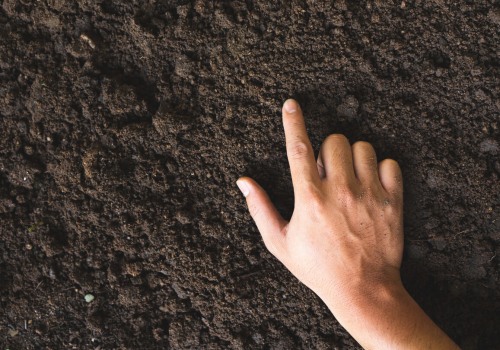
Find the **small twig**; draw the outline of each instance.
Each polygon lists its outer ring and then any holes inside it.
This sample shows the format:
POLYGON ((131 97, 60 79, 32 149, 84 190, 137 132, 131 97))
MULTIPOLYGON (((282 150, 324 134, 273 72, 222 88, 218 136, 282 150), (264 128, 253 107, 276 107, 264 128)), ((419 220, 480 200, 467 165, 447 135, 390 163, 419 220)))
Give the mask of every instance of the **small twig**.
POLYGON ((34 291, 38 291, 37 290, 43 282, 44 281, 40 281, 36 287, 34 291))
POLYGON ((468 233, 474 230, 470 229, 467 229, 462 231, 461 231, 455 234, 454 236, 460 235, 461 234, 468 233))

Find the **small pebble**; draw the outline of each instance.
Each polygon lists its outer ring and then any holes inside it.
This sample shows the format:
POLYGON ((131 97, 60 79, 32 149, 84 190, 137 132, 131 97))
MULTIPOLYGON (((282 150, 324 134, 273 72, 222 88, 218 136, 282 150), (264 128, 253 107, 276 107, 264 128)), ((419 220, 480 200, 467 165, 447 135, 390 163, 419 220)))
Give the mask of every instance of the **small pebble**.
POLYGON ((84 34, 81 34, 80 37, 81 40, 88 44, 91 48, 91 49, 95 49, 96 46, 93 40, 88 36, 84 34))
POLYGON ((84 298, 86 299, 84 300, 88 303, 90 303, 96 298, 91 294, 86 294, 84 298))

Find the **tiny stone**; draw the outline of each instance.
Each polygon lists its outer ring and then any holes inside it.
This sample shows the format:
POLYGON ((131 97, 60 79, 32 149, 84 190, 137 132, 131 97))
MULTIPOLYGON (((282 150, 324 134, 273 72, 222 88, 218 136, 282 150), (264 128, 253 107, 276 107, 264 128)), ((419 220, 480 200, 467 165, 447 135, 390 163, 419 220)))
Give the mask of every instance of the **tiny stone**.
POLYGON ((32 249, 32 245, 30 244, 26 244, 25 248, 28 250, 31 250, 32 249))
POLYGON ((86 294, 84 298, 86 299, 84 300, 88 303, 90 303, 96 298, 91 294, 86 294))
POLYGON ((177 283, 173 283, 171 286, 174 291, 180 299, 185 299, 189 298, 189 296, 177 283))
POLYGON ((184 225, 187 224, 188 224, 192 221, 191 220, 188 213, 184 211, 178 211, 175 213, 175 217, 178 222, 184 225))
POLYGON ((18 335, 19 331, 17 330, 9 329, 8 334, 10 335, 8 336, 14 337, 18 335))
POLYGON ((25 146, 24 149, 25 153, 28 155, 33 155, 34 151, 33 147, 29 146, 25 146))
POLYGON ((169 308, 164 306, 161 306, 160 305, 159 310, 163 312, 167 313, 171 310, 169 308))
POLYGON ((93 40, 88 36, 84 34, 81 34, 80 37, 81 40, 88 44, 91 48, 91 49, 95 49, 96 46, 93 40))

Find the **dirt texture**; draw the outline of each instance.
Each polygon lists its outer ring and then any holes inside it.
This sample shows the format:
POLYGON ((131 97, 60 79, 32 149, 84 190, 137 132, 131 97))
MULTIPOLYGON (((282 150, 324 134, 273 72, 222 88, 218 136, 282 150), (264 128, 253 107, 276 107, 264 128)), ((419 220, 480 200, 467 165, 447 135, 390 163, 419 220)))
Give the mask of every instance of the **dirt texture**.
POLYGON ((372 141, 380 158, 392 157, 402 164, 405 183, 405 251, 403 273, 406 287, 433 319, 465 349, 500 349, 498 327, 500 323, 499 82, 500 7, 498 1, 248 1, 2 0, 0 14, 0 349, 360 349, 359 345, 340 326, 321 301, 267 252, 234 181, 241 175, 252 176, 264 186, 284 216, 291 217, 293 198, 280 115, 282 101, 293 96, 302 104, 315 151, 327 134, 341 132, 351 139, 372 141))

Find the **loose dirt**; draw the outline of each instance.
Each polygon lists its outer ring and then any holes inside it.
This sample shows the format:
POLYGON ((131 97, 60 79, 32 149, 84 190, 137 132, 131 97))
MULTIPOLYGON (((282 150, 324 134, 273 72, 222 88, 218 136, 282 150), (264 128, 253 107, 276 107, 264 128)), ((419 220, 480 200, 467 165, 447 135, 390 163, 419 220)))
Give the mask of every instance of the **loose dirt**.
POLYGON ((372 141, 380 158, 391 157, 401 162, 405 181, 405 254, 403 271, 405 284, 424 309, 465 349, 498 349, 500 236, 499 203, 499 43, 500 9, 497 1, 241 1, 124 1, 2 0, 0 8, 0 349, 359 349, 315 295, 293 278, 266 250, 234 182, 241 175, 253 176, 265 187, 283 215, 289 217, 293 209, 292 190, 286 158, 280 112, 282 101, 291 96, 301 101, 315 150, 327 134, 341 132, 351 139, 372 141))

